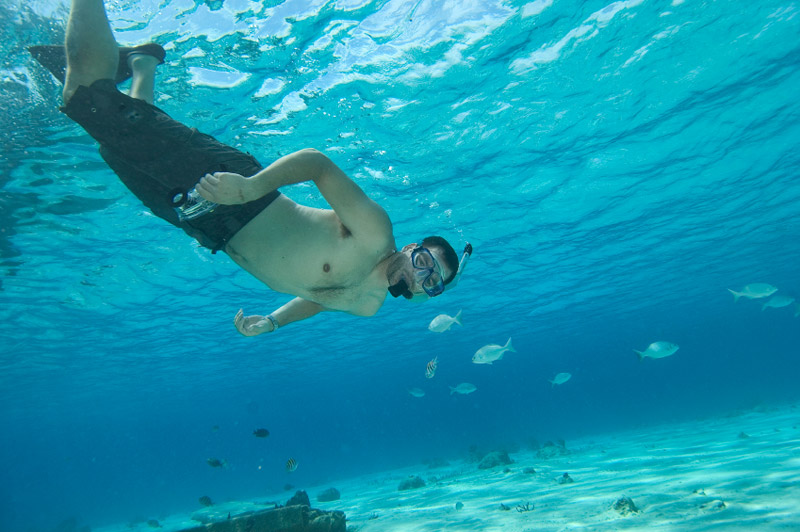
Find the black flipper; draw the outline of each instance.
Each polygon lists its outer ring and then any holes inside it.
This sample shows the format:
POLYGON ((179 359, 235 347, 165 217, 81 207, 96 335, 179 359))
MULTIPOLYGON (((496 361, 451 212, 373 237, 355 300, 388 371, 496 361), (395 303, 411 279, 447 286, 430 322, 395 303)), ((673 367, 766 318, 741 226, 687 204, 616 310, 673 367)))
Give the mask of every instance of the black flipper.
MULTIPOLYGON (((39 45, 29 47, 29 51, 34 58, 49 71, 64 85, 66 74, 66 54, 64 45, 39 45)), ((156 58, 160 65, 164 63, 166 53, 162 46, 155 43, 148 43, 133 47, 119 47, 119 61, 118 70, 114 80, 118 84, 130 78, 132 73, 128 65, 128 57, 133 54, 145 54, 156 58)))

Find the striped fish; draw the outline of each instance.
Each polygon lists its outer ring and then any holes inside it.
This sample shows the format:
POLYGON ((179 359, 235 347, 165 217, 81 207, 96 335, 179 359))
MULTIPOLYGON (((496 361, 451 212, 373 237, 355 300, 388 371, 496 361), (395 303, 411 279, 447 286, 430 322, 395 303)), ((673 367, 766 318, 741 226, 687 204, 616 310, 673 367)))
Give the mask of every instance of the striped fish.
POLYGON ((425 374, 426 378, 430 379, 434 377, 436 370, 438 366, 438 356, 433 359, 429 361, 426 367, 426 372, 425 374))
POLYGON ((289 472, 293 472, 297 469, 298 465, 296 460, 292 458, 289 458, 286 464, 286 470, 289 472))

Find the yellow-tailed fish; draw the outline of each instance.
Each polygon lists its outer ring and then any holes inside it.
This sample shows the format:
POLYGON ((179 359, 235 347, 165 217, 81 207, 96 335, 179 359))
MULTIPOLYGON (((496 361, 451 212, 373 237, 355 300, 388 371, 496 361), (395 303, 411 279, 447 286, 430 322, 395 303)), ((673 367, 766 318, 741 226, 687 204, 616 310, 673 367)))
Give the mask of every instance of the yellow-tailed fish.
POLYGON ((646 358, 655 358, 653 359, 664 358, 673 355, 680 347, 676 344, 665 341, 658 341, 650 344, 644 352, 635 350, 633 351, 637 353, 640 361, 646 358))
POLYGON ((477 387, 471 383, 463 382, 454 387, 450 386, 450 394, 458 393, 464 395, 469 394, 477 390, 477 387))
POLYGON ((435 317, 430 323, 428 327, 430 331, 439 333, 447 331, 454 323, 462 326, 461 319, 462 310, 459 310, 456 316, 452 317, 445 314, 441 314, 435 317))
POLYGON ((570 373, 559 373, 551 380, 550 380, 552 387, 562 384, 570 380, 572 376, 570 373))
POLYGON ((472 358, 472 362, 476 364, 487 364, 491 365, 494 361, 502 359, 504 353, 508 351, 516 352, 511 343, 511 338, 509 338, 506 344, 502 346, 495 344, 491 344, 483 346, 476 352, 472 358))

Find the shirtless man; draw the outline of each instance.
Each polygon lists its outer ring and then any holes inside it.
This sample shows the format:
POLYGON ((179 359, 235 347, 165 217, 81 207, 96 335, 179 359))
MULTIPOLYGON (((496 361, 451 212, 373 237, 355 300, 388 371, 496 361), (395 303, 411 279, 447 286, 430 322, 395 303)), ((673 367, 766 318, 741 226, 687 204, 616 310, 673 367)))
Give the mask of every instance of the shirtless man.
POLYGON ((64 82, 62 110, 99 142, 101 156, 135 195, 158 216, 184 230, 214 252, 222 249, 241 267, 274 290, 298 296, 266 316, 244 316, 240 309, 234 320, 238 331, 247 337, 264 333, 331 309, 361 316, 373 316, 383 304, 387 293, 409 299, 436 297, 456 277, 460 260, 451 246, 441 237, 430 237, 397 250, 388 214, 325 155, 313 149, 304 149, 280 158, 264 169, 253 157, 183 125, 153 106, 155 71, 166 55, 161 47, 152 43, 132 48, 120 48, 113 37, 102 0, 72 0, 65 47, 31 47, 32 55, 64 82), (332 209, 318 209, 299 205, 278 191, 279 187, 312 180, 332 209), (219 205, 210 212, 189 220, 179 212, 194 187, 201 197, 219 205), (116 84, 132 76, 130 95, 117 91, 116 84))

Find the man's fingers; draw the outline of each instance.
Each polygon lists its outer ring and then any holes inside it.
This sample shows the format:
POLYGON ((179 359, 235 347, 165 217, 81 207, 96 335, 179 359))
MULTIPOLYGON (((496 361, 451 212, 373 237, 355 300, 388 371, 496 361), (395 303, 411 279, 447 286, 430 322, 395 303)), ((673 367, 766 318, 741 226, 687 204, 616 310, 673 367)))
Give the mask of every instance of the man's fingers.
POLYGON ((197 184, 195 188, 200 195, 204 198, 213 201, 214 195, 213 189, 210 188, 205 184, 201 180, 201 182, 197 184))
POLYGON ((235 326, 239 332, 243 334, 245 333, 243 325, 243 310, 239 309, 234 318, 234 322, 235 326))

